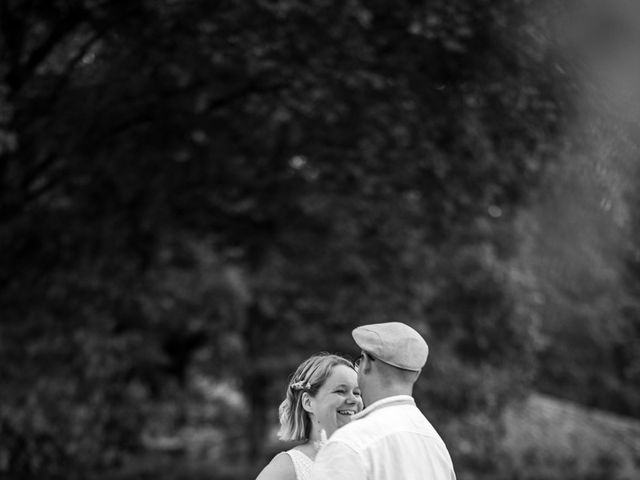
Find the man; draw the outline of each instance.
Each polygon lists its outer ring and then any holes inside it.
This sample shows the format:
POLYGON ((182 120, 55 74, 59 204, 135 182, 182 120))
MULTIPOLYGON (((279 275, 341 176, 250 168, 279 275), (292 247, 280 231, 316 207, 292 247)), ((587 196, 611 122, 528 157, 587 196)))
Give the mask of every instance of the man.
POLYGON ((412 396, 413 386, 426 362, 428 355, 428 346, 420 334, 409 326, 398 322, 359 326, 351 334, 362 351, 358 369, 358 382, 366 408, 353 417, 353 421, 335 432, 317 455, 312 474, 313 480, 456 480, 451 459, 445 444, 429 422, 416 406, 412 396))

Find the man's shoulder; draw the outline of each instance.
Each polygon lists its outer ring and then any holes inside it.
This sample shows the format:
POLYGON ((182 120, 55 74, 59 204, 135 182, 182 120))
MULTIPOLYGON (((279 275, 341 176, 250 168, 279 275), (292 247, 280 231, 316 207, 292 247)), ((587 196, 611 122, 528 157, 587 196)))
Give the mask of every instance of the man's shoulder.
POLYGON ((376 419, 374 415, 367 415, 367 416, 357 419, 335 431, 333 435, 330 437, 329 442, 333 441, 345 443, 353 445, 360 442, 378 430, 376 419))
POLYGON ((403 431, 419 431, 430 436, 438 436, 435 430, 423 413, 416 406, 392 406, 370 412, 368 415, 357 419, 339 429, 331 436, 330 440, 353 444, 362 444, 403 431))

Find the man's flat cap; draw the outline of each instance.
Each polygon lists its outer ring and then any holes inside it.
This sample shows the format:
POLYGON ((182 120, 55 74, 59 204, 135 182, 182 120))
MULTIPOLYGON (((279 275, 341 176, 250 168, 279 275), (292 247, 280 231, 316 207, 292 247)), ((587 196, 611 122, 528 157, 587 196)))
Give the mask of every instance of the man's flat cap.
POLYGON ((397 322, 390 322, 360 326, 353 330, 352 335, 357 345, 364 351, 383 362, 398 368, 411 371, 420 371, 426 363, 429 351, 427 343, 421 335, 411 327, 403 323, 397 322))

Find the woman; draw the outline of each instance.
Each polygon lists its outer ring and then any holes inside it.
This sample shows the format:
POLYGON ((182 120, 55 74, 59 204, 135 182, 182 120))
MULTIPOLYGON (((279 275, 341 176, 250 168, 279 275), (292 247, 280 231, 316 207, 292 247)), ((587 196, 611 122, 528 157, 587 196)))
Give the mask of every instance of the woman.
POLYGON ((258 476, 256 480, 308 480, 312 463, 323 441, 337 429, 351 421, 351 416, 362 410, 363 406, 357 382, 357 375, 352 362, 340 356, 326 353, 321 353, 312 356, 300 364, 289 383, 285 398, 278 409, 281 427, 277 437, 284 441, 303 441, 300 445, 276 455, 258 476))

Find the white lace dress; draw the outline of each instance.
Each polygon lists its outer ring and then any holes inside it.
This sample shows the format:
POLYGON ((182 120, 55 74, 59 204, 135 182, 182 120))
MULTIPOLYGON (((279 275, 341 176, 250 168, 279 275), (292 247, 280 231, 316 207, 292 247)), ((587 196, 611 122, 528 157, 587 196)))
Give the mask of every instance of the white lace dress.
POLYGON ((300 451, 295 449, 291 449, 285 452, 285 453, 289 455, 293 463, 296 474, 297 480, 311 480, 311 470, 313 462, 309 457, 300 451))

